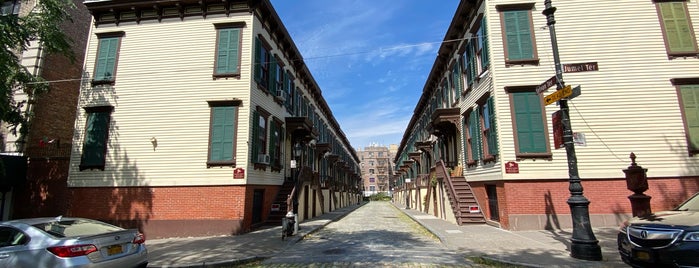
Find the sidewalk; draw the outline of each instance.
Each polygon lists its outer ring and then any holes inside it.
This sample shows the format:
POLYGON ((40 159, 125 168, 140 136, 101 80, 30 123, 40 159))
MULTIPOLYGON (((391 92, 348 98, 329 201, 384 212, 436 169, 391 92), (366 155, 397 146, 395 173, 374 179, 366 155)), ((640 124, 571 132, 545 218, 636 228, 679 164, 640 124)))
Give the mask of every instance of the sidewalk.
MULTIPOLYGON (((620 260, 616 247, 616 228, 601 228, 593 230, 602 248, 603 262, 585 261, 572 258, 568 250, 571 234, 570 230, 548 231, 544 230, 530 231, 509 231, 482 224, 459 226, 416 210, 408 210, 396 207, 436 236, 449 248, 458 250, 468 256, 481 257, 495 261, 529 267, 629 267, 620 260)), ((297 234, 282 242, 280 226, 234 236, 156 239, 146 241, 149 252, 149 267, 204 267, 216 265, 244 263, 273 256, 299 241, 305 236, 346 215, 362 205, 355 205, 333 211, 301 223, 297 234)))
POLYGON ((465 225, 460 226, 416 210, 396 207, 438 237, 447 247, 464 252, 468 256, 478 256, 495 261, 528 267, 628 267, 619 257, 616 244, 617 228, 595 228, 593 231, 602 249, 603 261, 588 261, 572 258, 568 249, 572 235, 572 230, 556 230, 510 231, 483 224, 465 225))

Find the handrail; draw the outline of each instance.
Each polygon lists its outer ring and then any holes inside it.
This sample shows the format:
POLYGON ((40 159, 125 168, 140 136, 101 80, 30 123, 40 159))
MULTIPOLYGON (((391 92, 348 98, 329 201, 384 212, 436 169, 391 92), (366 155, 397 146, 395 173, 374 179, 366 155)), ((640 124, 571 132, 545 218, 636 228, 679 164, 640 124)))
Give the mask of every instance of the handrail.
POLYGON ((451 206, 454 213, 457 217, 461 217, 461 212, 462 211, 455 209, 459 207, 459 202, 458 198, 456 194, 456 191, 452 183, 451 176, 447 171, 443 161, 441 160, 440 160, 436 162, 435 168, 435 172, 437 171, 436 169, 440 167, 444 175, 444 178, 447 182, 447 188, 454 201, 451 206))

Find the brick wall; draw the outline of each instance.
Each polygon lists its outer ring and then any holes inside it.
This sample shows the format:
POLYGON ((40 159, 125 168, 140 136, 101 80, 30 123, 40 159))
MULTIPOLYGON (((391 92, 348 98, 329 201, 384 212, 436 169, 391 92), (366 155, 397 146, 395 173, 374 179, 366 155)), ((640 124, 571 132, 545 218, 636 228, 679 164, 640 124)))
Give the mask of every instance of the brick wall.
MULTIPOLYGON (((502 183, 497 183, 498 199, 500 214, 500 223, 503 228, 510 229, 520 226, 524 226, 528 229, 535 225, 542 228, 551 221, 562 216, 560 226, 566 227, 569 223, 570 208, 567 201, 570 196, 568 180, 531 180, 529 181, 509 181, 502 183), (509 222, 514 219, 521 221, 540 221, 535 223, 509 222)), ((589 210, 590 215, 608 215, 598 217, 599 224, 611 225, 631 214, 631 206, 628 197, 632 192, 628 190, 624 179, 597 179, 593 180, 583 180, 584 196, 590 201, 589 210)), ((699 190, 699 177, 688 177, 684 178, 649 178, 649 189, 644 194, 651 196, 651 205, 652 211, 659 211, 671 209, 675 207, 699 190)), ((475 182, 470 184, 487 218, 489 213, 485 183, 475 182)))

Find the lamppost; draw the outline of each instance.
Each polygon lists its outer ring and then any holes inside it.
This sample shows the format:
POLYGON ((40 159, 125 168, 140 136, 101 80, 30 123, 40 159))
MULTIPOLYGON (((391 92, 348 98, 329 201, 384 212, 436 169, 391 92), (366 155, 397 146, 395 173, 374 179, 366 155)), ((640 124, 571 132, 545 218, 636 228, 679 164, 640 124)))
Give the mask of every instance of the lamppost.
POLYGON ((294 180, 295 190, 292 197, 292 210, 294 214, 298 214, 298 193, 301 189, 300 188, 300 182, 301 178, 299 178, 302 170, 303 164, 303 147, 301 144, 301 140, 295 143, 293 149, 293 153, 295 157, 296 162, 296 172, 294 172, 294 180))
MULTIPOLYGON (((567 202, 571 210, 573 228, 573 232, 571 240, 571 257, 585 260, 598 261, 602 260, 601 249, 591 227, 589 215, 589 201, 584 197, 582 184, 578 173, 577 162, 574 146, 572 128, 570 122, 569 109, 566 99, 561 99, 559 103, 562 116, 563 140, 568 162, 569 178, 569 190, 571 195, 567 202)), ((555 28, 555 22, 554 15, 556 8, 552 6, 551 0, 544 0, 545 8, 542 13, 546 17, 551 39, 556 72, 556 76, 558 81, 557 90, 563 89, 564 85, 562 74, 562 69, 559 57, 555 28)))

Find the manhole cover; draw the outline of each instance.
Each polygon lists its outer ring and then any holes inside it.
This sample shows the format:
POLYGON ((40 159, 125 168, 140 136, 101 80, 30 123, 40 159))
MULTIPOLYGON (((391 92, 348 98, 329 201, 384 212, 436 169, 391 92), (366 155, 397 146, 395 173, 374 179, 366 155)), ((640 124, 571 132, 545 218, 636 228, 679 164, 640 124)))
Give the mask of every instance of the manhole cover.
POLYGON ((335 249, 331 249, 323 251, 324 254, 342 254, 346 252, 344 249, 336 248, 335 249))

